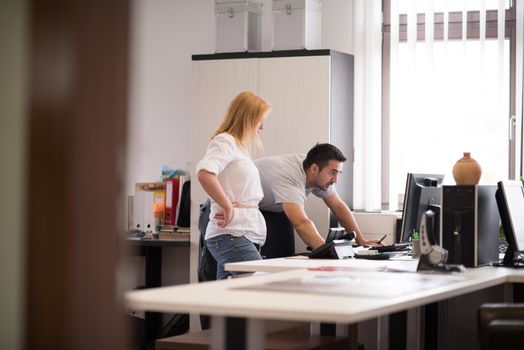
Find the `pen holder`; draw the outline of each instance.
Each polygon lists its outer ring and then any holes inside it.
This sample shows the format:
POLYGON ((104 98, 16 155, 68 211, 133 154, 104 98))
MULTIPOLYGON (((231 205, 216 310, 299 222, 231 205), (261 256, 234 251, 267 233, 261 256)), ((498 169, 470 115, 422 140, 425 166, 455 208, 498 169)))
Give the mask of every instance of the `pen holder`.
POLYGON ((413 240, 412 243, 412 258, 416 259, 420 258, 421 254, 421 251, 420 240, 413 240))

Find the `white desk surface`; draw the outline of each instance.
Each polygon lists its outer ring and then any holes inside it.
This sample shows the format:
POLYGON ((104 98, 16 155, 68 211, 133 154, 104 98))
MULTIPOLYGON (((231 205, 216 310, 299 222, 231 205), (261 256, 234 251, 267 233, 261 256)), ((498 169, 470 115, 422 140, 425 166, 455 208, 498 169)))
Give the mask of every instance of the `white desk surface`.
POLYGON ((294 257, 269 259, 264 260, 230 263, 225 265, 226 271, 251 272, 280 272, 294 269, 313 268, 325 266, 340 267, 345 267, 349 269, 362 270, 368 270, 379 269, 385 267, 407 271, 415 272, 418 264, 418 259, 414 259, 407 257, 397 260, 346 259, 341 260, 327 259, 309 259, 304 256, 298 256, 294 257))
POLYGON ((299 321, 354 323, 465 294, 508 282, 524 282, 524 271, 504 268, 482 267, 468 270, 464 275, 434 275, 414 273, 339 271, 332 272, 297 269, 282 272, 203 283, 150 289, 125 293, 127 306, 137 310, 167 312, 191 312, 220 316, 299 321), (267 290, 237 289, 241 287, 253 287, 273 282, 307 278, 317 276, 332 276, 354 280, 356 288, 360 287, 361 296, 319 293, 313 293, 304 285, 304 292, 288 292, 267 290), (381 283, 384 288, 398 288, 398 286, 408 286, 402 293, 387 297, 371 297, 365 295, 369 281, 381 283), (433 284, 431 288, 421 289, 428 281, 433 284))

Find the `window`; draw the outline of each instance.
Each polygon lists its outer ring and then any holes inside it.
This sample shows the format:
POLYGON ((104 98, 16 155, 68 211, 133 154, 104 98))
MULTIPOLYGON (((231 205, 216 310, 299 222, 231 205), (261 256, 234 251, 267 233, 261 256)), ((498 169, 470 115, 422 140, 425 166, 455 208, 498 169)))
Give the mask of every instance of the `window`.
POLYGON ((399 197, 404 191, 406 174, 410 172, 421 173, 445 173, 445 183, 453 184, 452 167, 464 152, 470 152, 483 168, 481 183, 494 184, 500 180, 511 178, 520 173, 516 137, 522 135, 517 130, 515 122, 516 98, 515 77, 516 38, 515 21, 515 7, 512 1, 487 0, 483 1, 444 1, 384 0, 383 46, 383 141, 388 147, 383 147, 382 203, 384 209, 398 210, 399 197))

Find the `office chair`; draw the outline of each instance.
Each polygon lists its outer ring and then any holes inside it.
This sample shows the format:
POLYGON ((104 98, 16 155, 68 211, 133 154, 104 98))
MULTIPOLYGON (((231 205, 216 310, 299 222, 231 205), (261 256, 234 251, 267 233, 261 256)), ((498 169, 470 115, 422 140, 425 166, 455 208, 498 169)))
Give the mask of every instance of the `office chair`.
POLYGON ((478 319, 478 325, 480 345, 481 349, 510 349, 516 346, 520 347, 524 347, 524 303, 486 303, 479 306, 478 319))

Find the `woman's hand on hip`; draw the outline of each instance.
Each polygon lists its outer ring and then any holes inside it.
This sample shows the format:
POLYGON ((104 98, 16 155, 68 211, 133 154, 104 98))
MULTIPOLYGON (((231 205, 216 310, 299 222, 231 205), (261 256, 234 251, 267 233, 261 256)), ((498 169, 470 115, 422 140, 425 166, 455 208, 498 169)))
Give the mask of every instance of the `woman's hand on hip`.
POLYGON ((229 205, 225 207, 224 207, 222 212, 218 212, 214 215, 214 219, 217 221, 217 225, 222 228, 226 226, 230 223, 233 218, 234 212, 234 208, 232 204, 229 205))

